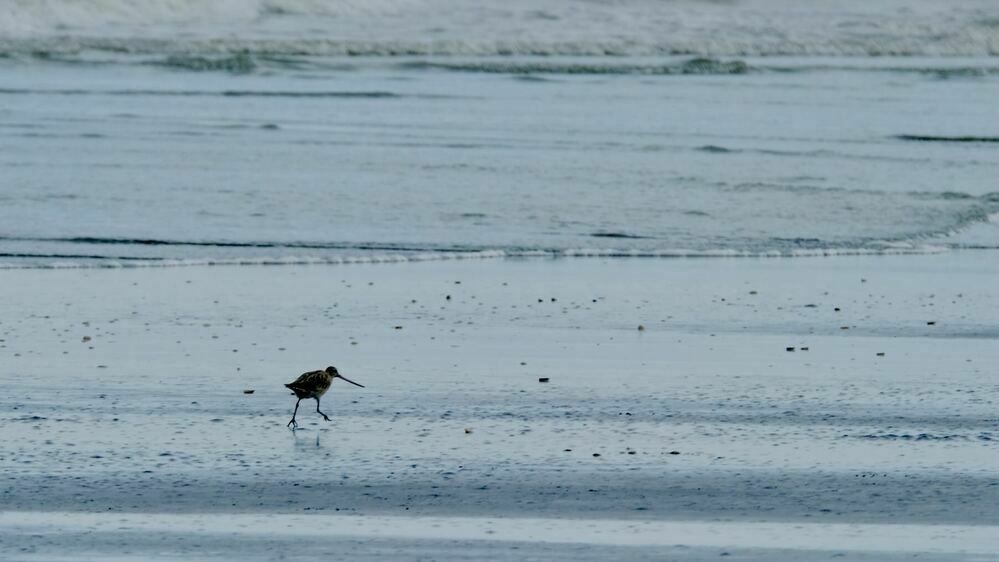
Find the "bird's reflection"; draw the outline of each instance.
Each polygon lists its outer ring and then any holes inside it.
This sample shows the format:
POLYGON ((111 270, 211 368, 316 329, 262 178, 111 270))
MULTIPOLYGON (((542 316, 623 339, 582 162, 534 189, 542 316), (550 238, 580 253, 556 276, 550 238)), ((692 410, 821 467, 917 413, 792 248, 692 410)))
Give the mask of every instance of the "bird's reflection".
POLYGON ((323 431, 316 431, 314 439, 304 431, 300 430, 291 432, 294 437, 294 448, 300 450, 304 450, 322 448, 321 440, 320 438, 323 431))

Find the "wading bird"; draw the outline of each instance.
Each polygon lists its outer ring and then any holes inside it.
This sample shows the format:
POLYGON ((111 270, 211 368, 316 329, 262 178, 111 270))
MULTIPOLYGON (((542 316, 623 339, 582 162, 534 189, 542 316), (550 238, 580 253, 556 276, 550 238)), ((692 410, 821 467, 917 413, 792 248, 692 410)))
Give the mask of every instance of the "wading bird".
POLYGON ((335 367, 330 366, 323 370, 319 370, 303 373, 294 381, 285 385, 298 397, 292 419, 287 425, 293 428, 297 428, 296 416, 300 401, 309 398, 314 398, 317 403, 316 411, 327 421, 331 420, 326 414, 320 411, 320 399, 327 391, 335 378, 340 378, 347 382, 363 388, 363 386, 340 375, 335 367))

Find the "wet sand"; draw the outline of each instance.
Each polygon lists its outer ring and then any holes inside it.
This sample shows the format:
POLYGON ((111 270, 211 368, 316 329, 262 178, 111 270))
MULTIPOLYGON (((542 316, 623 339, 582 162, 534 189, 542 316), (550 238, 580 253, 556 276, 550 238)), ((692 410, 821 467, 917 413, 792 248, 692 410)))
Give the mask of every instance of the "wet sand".
POLYGON ((336 266, 0 271, 5 297, 0 303, 0 378, 7 392, 0 400, 0 557, 6 560, 115 559, 307 560, 330 555, 362 560, 431 559, 715 559, 724 552, 748 560, 870 559, 992 560, 999 531, 999 383, 995 375, 999 329, 999 264, 976 254, 759 260, 508 260, 336 266), (328 424, 303 400, 297 433, 286 428, 294 401, 281 384, 329 363, 367 389, 335 384, 323 402, 328 424))

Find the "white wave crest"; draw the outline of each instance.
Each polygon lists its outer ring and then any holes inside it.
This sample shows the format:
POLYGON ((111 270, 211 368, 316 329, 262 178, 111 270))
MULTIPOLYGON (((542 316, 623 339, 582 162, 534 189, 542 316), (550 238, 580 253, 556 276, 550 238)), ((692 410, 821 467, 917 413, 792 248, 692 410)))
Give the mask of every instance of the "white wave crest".
POLYGON ((63 32, 69 30, 94 30, 117 27, 122 31, 138 27, 187 24, 231 24, 251 26, 264 19, 282 16, 299 16, 332 18, 357 16, 376 17, 388 16, 423 3, 418 0, 339 0, 332 2, 325 0, 56 0, 8 0, 0 3, 0 33, 13 34, 63 32))
POLYGON ((412 54, 507 55, 650 55, 673 54, 713 56, 796 55, 868 56, 873 55, 940 55, 999 56, 999 5, 993 0, 965 0, 957 4, 927 0, 849 0, 804 5, 796 0, 746 0, 739 2, 628 0, 597 2, 582 0, 505 0, 501 2, 471 2, 460 0, 111 0, 8 0, 0 2, 0 52, 46 45, 22 41, 46 39, 49 50, 105 49, 117 52, 232 52, 243 49, 255 52, 326 55, 347 54, 384 55, 412 54))

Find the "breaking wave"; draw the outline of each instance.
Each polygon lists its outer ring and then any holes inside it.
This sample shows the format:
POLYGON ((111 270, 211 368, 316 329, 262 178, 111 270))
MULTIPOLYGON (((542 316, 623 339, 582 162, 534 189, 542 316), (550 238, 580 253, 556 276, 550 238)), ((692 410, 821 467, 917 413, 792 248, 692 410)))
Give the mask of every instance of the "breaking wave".
MULTIPOLYGON (((179 54, 204 56, 239 52, 302 55, 472 55, 587 56, 682 55, 712 57, 753 56, 994 56, 999 54, 999 18, 992 0, 965 0, 957 4, 922 0, 848 0, 803 8, 797 0, 751 0, 736 2, 620 0, 612 3, 571 0, 506 0, 502 3, 447 0, 220 0, 209 3, 202 0, 40 0, 0 2, 0 53, 75 53, 98 50, 112 53, 179 54)), ((189 60, 181 63, 201 69, 203 61, 189 60)))
POLYGON ((518 61, 496 60, 483 60, 463 62, 433 61, 416 61, 404 63, 400 66, 409 69, 435 69, 466 72, 499 73, 508 74, 583 74, 587 75, 618 74, 661 75, 711 75, 744 74, 750 72, 750 67, 746 62, 737 60, 725 61, 709 58, 694 58, 689 60, 668 64, 634 64, 563 61, 542 61, 526 60, 518 61))
POLYGON ((171 68, 196 71, 223 71, 238 74, 242 74, 252 72, 257 68, 257 64, 247 52, 240 52, 227 57, 215 58, 199 56, 172 55, 161 61, 155 61, 150 64, 171 68))
POLYGON ((910 141, 925 142, 962 143, 999 143, 999 136, 950 136, 901 134, 896 136, 897 139, 910 141))
POLYGON ((40 95, 75 96, 91 95, 112 96, 144 96, 167 97, 261 97, 272 98, 277 97, 300 98, 398 98, 402 97, 443 98, 451 96, 425 94, 410 96, 384 91, 293 91, 271 90, 222 90, 218 91, 202 90, 154 90, 120 89, 103 90, 99 89, 36 89, 0 88, 0 95, 21 95, 25 94, 40 95))
MULTIPOLYGON (((945 45, 937 48, 907 43, 893 45, 878 41, 865 45, 854 42, 830 42, 813 45, 780 42, 725 44, 697 41, 673 42, 669 41, 559 40, 406 40, 258 39, 223 38, 206 40, 182 38, 163 39, 68 36, 45 38, 0 38, 0 58, 56 59, 93 53, 117 55, 168 55, 161 64, 196 70, 218 69, 229 70, 234 66, 241 72, 257 61, 234 58, 241 54, 256 56, 346 57, 640 57, 689 56, 701 58, 740 57, 999 57, 999 32, 996 38, 983 44, 945 45)), ((942 78, 996 74, 996 69, 972 66, 956 68, 939 67, 911 68, 902 66, 890 70, 937 75, 942 78)), ((630 68, 594 66, 589 69, 600 73, 621 72, 618 68, 624 68, 634 73, 675 74, 677 69, 640 66, 630 68)), ((493 72, 506 72, 501 65, 468 66, 459 64, 451 67, 456 70, 475 70, 493 72)), ((553 70, 579 73, 580 69, 552 65, 553 70)), ((738 73, 746 69, 735 65, 729 73, 738 73)), ((553 71, 540 64, 534 71, 553 71)))
MULTIPOLYGON (((948 246, 916 243, 886 243, 860 247, 810 247, 758 250, 714 249, 671 249, 653 250, 597 248, 539 249, 452 249, 448 250, 390 245, 322 243, 242 243, 141 240, 134 243, 161 245, 292 249, 301 248, 343 250, 325 255, 286 255, 201 257, 179 258, 63 253, 0 253, 0 269, 109 269, 163 267, 244 266, 375 264, 460 260, 544 258, 551 259, 591 258, 642 259, 752 258, 790 258, 889 255, 935 254, 950 251, 948 246)), ((121 245, 130 244, 127 240, 113 239, 98 241, 88 239, 88 243, 121 245)))

